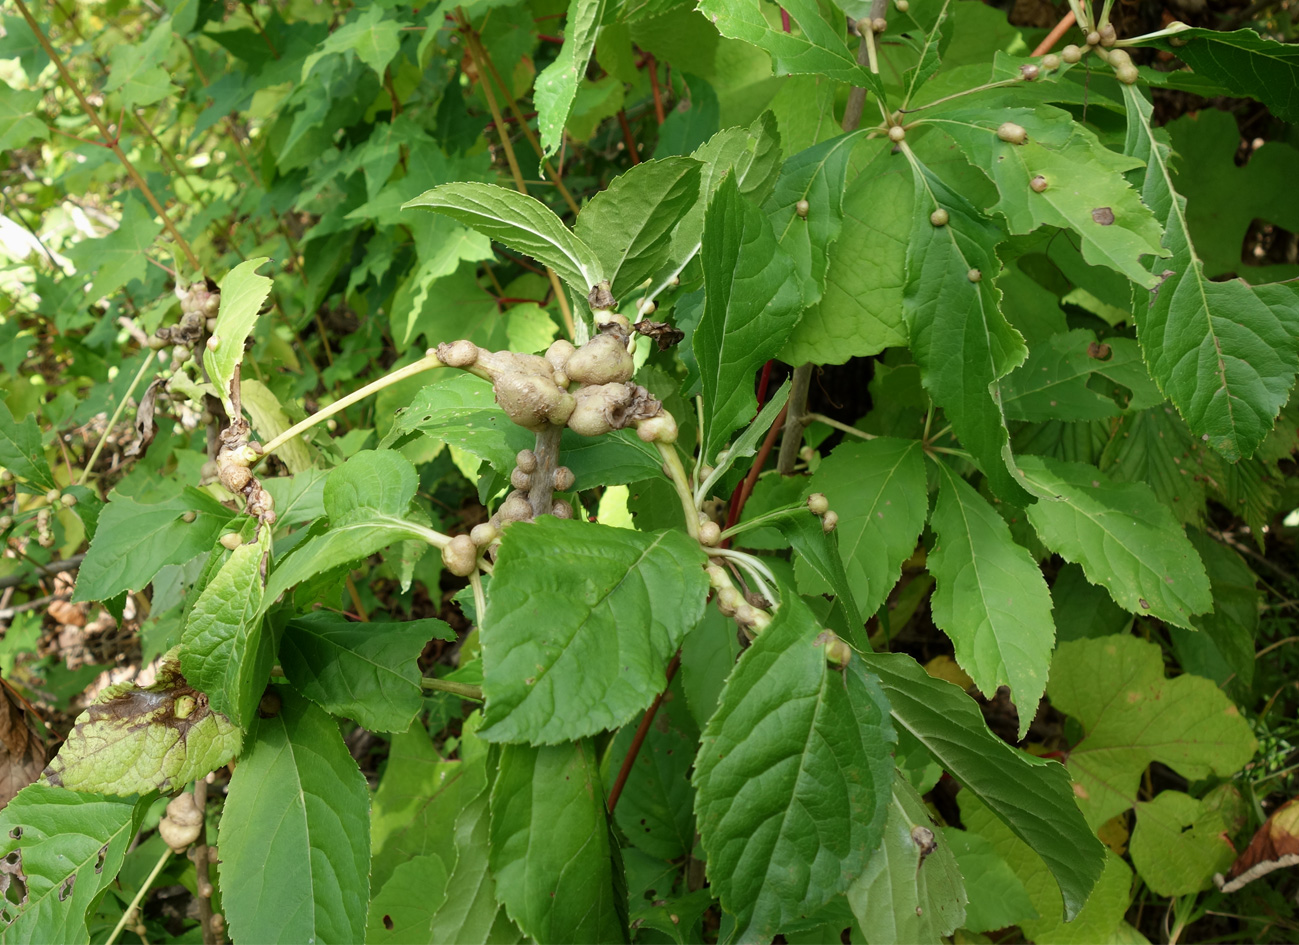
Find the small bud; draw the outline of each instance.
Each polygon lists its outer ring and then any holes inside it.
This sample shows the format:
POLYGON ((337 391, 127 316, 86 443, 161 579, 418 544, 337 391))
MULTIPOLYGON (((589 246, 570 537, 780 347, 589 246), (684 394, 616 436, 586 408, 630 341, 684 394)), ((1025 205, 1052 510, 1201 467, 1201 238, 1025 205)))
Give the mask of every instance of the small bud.
POLYGON ((931 224, 936 227, 946 226, 949 221, 949 214, 947 210, 940 207, 931 213, 930 218, 931 224))
POLYGON ((160 820, 158 830, 165 843, 176 853, 182 853, 197 840, 202 829, 203 813, 195 804, 191 793, 183 792, 168 803, 165 816, 160 820))
POLYGON ((906 13, 909 9, 909 4, 908 0, 895 0, 895 8, 902 13, 906 13))
POLYGON ((1060 57, 1066 64, 1074 64, 1080 61, 1082 57, 1082 50, 1077 45, 1071 44, 1064 47, 1061 51, 1060 57))
POLYGON ((1020 66, 1020 71, 1022 78, 1026 81, 1034 81, 1039 77, 1040 71, 1039 66, 1032 64, 1025 64, 1020 66))
POLYGON ((841 668, 847 665, 852 656, 851 647, 834 633, 827 630, 818 635, 816 643, 825 647, 825 656, 827 661, 841 668))
POLYGON ((8 530, 13 524, 13 517, 9 515, 0 516, 0 531, 8 530))
POLYGON ((863 35, 869 32, 873 32, 873 20, 869 17, 864 17, 856 21, 856 29, 859 34, 863 35))
POLYGON ((655 301, 651 299, 642 299, 637 308, 639 318, 646 318, 654 313, 657 309, 657 305, 655 301))
POLYGON ((534 452, 530 449, 526 449, 519 451, 516 455, 516 464, 517 468, 529 474, 535 471, 537 467, 537 459, 534 452))
POLYGON ((1122 49, 1114 49, 1109 52, 1108 57, 1109 64, 1117 70, 1123 65, 1131 63, 1131 58, 1127 51, 1122 49))
POLYGON ((738 589, 728 583, 717 591, 716 598, 719 610, 724 616, 734 616, 739 607, 747 603, 743 598, 738 589))
POLYGON ((70 508, 76 505, 78 500, 76 496, 71 494, 65 493, 60 497, 60 501, 63 506, 70 508))
POLYGON ((888 129, 888 138, 895 143, 899 143, 906 139, 906 133, 903 127, 899 125, 894 125, 888 129))
POLYGON ((178 363, 182 363, 190 357, 190 351, 185 345, 175 345, 172 351, 172 361, 178 363))
POLYGON ((171 343, 169 337, 163 337, 156 335, 149 338, 147 342, 149 348, 155 351, 161 350, 166 347, 171 343))
POLYGON ((243 545, 243 539, 239 533, 229 532, 220 536, 219 540, 221 545, 227 549, 232 551, 243 545))
POLYGON ((1129 62, 1119 66, 1116 70, 1116 76, 1120 82, 1129 85, 1135 84, 1139 80, 1140 76, 1137 67, 1129 62))
POLYGON ((795 213, 801 218, 806 219, 809 213, 810 205, 806 199, 801 199, 795 203, 795 213))
POLYGON ((454 342, 439 344, 435 352, 438 359, 445 365, 453 367, 467 367, 472 365, 477 361, 479 354, 479 349, 473 342, 466 340, 458 340, 454 342))
POLYGON ((48 491, 45 495, 45 499, 48 504, 52 505, 60 501, 61 491, 55 488, 48 491))
POLYGON ((877 17, 872 20, 871 25, 873 32, 880 34, 884 33, 887 29, 887 20, 881 17, 877 17))
POLYGON ((826 512, 822 519, 823 532, 828 533, 832 532, 837 526, 839 517, 833 510, 826 512))
POLYGON ((1099 44, 1101 37, 1099 32, 1095 31, 1090 31, 1086 37, 1086 42, 1088 46, 1095 46, 1099 44))
POLYGON ((1178 48, 1183 47, 1189 43, 1189 38, 1177 36, 1173 36, 1168 39, 1170 45, 1178 48))
POLYGON ((470 537, 476 546, 480 548, 488 545, 499 537, 499 532, 497 528, 489 522, 485 522, 475 526, 470 533, 470 537))
POLYGON ((499 510, 499 514, 503 523, 515 521, 528 521, 532 519, 532 508, 525 494, 518 492, 513 492, 502 504, 499 510))
POLYGON ((603 333, 594 337, 570 357, 564 367, 565 372, 571 380, 584 385, 598 385, 627 382, 634 372, 634 362, 623 341, 611 333, 603 333))
POLYGON ((560 519, 574 519, 574 513, 572 506, 568 502, 561 500, 557 500, 553 503, 550 515, 560 519))
POLYGON ((442 548, 442 560, 447 569, 457 576, 466 577, 474 573, 477 568, 477 560, 478 552, 476 544, 470 536, 462 534, 454 537, 449 544, 442 548))
POLYGON ((214 351, 218 350, 220 342, 219 337, 215 335, 211 335, 206 342, 206 346, 210 351, 214 351))
POLYGON ((968 280, 973 283, 977 283, 981 281, 982 275, 980 270, 976 268, 971 268, 967 273, 968 280))
POLYGON ((669 280, 668 285, 674 288, 679 287, 681 283, 678 275, 673 275, 669 280))
POLYGON ((1029 186, 1035 193, 1043 193, 1049 186, 1047 179, 1042 175, 1037 175, 1031 179, 1029 186))
POLYGON ((567 340, 559 339, 552 343, 546 352, 545 357, 556 371, 563 371, 568 360, 577 349, 567 340))
POLYGON ((1101 46, 1108 47, 1113 46, 1117 40, 1116 30, 1112 24, 1106 23, 1099 31, 1099 40, 1101 46))
POLYGON ((699 533, 699 540, 701 544, 707 547, 714 547, 720 542, 721 532, 721 527, 715 522, 709 521, 700 526, 699 533))
POLYGON ((1004 122, 998 127, 996 132, 999 139, 1006 142, 1019 145, 1024 144, 1027 140, 1028 136, 1026 130, 1021 126, 1012 122, 1004 122))
POLYGON ((216 317, 209 317, 205 323, 205 327, 209 333, 213 332, 217 326, 218 320, 216 317))
POLYGON ((552 480, 555 491, 565 492, 570 491, 573 487, 575 483, 575 475, 569 467, 563 466, 555 467, 552 480))
POLYGON ((1062 61, 1060 56, 1055 54, 1048 54, 1042 58, 1041 65, 1042 69, 1049 72, 1057 70, 1061 67, 1062 61))
POLYGON ((516 467, 512 472, 510 478, 510 483, 513 488, 526 491, 532 488, 532 479, 530 474, 516 467))
POLYGON ((810 511, 818 516, 826 514, 829 510, 829 505, 827 497, 822 493, 812 493, 807 500, 807 505, 810 511))

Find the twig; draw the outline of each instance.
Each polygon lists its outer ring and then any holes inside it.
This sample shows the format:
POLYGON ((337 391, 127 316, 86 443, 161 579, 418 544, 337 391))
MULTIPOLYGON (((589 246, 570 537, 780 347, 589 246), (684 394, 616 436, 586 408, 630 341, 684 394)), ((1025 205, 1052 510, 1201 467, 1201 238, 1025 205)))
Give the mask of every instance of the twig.
POLYGON ((658 79, 656 59, 651 54, 647 61, 647 66, 651 87, 657 124, 662 125, 666 119, 662 94, 658 79))
POLYGON ((625 148, 630 157, 632 166, 639 164, 641 160, 638 153, 635 137, 628 121, 625 109, 620 109, 617 113, 617 118, 620 126, 623 133, 625 148))
POLYGON ((786 408, 787 412, 785 429, 777 464, 777 469, 781 476, 792 475, 801 447, 803 434, 806 424, 807 402, 812 370, 812 364, 804 364, 795 369, 792 379, 789 401, 786 408))
POLYGON ((11 607, 0 609, 0 620, 10 620, 18 613, 37 609, 50 603, 57 601, 69 600, 72 595, 70 591, 53 594, 33 600, 11 607))
MULTIPOLYGON (((36 568, 46 575, 52 575, 63 572, 76 569, 85 557, 84 553, 43 565, 32 561, 36 568)), ((28 575, 20 574, 14 574, 0 577, 0 589, 15 587, 25 583, 28 575)))
POLYGON ((766 436, 748 473, 737 489, 732 501, 724 528, 730 529, 738 522, 744 507, 773 448, 776 438, 784 425, 789 407, 788 402, 777 416, 766 436))
POLYGON ((109 147, 162 221, 164 226, 183 252, 189 264, 195 273, 201 272, 202 267, 196 255, 186 239, 179 233, 159 201, 120 146, 117 137, 111 134, 85 96, 76 81, 23 0, 13 0, 44 51, 56 67, 65 84, 78 100, 83 110, 104 138, 104 146, 109 147))
POLYGON ((1064 34, 1076 23, 1075 13, 1070 9, 1030 54, 1035 57, 1041 56, 1049 52, 1064 34))
MULTIPOLYGON (((196 888, 198 896, 201 932, 204 945, 217 945, 219 939, 213 918, 213 913, 211 899, 214 891, 209 872, 210 855, 206 839, 206 823, 201 821, 197 840, 191 849, 196 869, 196 888)), ((205 778, 200 778, 195 782, 193 791, 195 808, 204 819, 206 814, 207 782, 205 778)))
POLYGON ((876 435, 870 434, 857 428, 841 422, 820 413, 813 412, 805 414, 805 419, 810 422, 819 422, 846 433, 868 440, 876 438, 876 435))
POLYGON ((667 666, 665 672, 665 684, 663 690, 657 695, 638 726, 630 746, 608 795, 607 801, 608 811, 613 812, 624 788, 632 768, 656 714, 680 665, 680 650, 678 649, 667 666))
POLYGON ((112 945, 128 923, 135 917, 140 903, 156 878, 173 854, 172 850, 164 845, 163 853, 121 917, 106 941, 106 945, 112 945))
POLYGON ((121 416, 129 399, 142 379, 146 370, 152 362, 157 351, 150 349, 136 375, 128 388, 124 393, 106 427, 87 462, 76 484, 83 486, 90 475, 94 465, 108 437, 121 416))

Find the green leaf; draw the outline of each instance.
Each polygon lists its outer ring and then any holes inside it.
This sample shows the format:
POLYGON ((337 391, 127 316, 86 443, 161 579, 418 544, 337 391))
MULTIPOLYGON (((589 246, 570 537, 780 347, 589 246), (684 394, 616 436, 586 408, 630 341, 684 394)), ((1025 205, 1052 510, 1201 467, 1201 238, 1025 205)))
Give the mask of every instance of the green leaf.
POLYGON ((330 524, 329 530, 300 544, 270 575, 260 612, 264 613, 283 592, 314 575, 365 557, 393 544, 406 540, 431 541, 439 533, 406 518, 417 484, 416 470, 401 454, 388 450, 356 452, 347 462, 331 471, 325 484, 323 502, 330 524))
POLYGON ((907 343, 907 331, 903 311, 903 291, 907 246, 913 221, 909 205, 911 186, 906 163, 881 145, 878 155, 849 182, 842 199, 843 225, 838 239, 827 248, 827 267, 822 298, 803 314, 780 357, 789 363, 837 364, 907 343))
POLYGON ((456 272, 462 261, 476 262, 493 258, 489 239, 482 234, 460 226, 451 224, 449 220, 438 220, 438 232, 446 231, 431 252, 421 253, 420 264, 401 285, 393 301, 390 319, 394 341, 400 350, 405 350, 421 332, 427 334, 429 329, 423 318, 430 307, 439 308, 445 305, 445 299, 438 290, 440 281, 456 272))
POLYGON ((701 253, 707 293, 702 317, 691 342, 701 373, 706 412, 703 454, 711 459, 735 429, 749 419, 758 409, 752 383, 754 370, 781 349, 802 308, 791 258, 779 247, 768 218, 741 195, 733 176, 729 176, 718 187, 706 211, 701 253))
MULTIPOLYGON (((963 927, 974 932, 991 932, 1040 917, 1029 898, 1024 884, 988 841, 978 834, 952 827, 941 827, 937 832, 948 845, 963 878, 968 899, 963 927)), ((1043 864, 1040 870, 1050 883, 1049 873, 1043 864)))
POLYGON ((231 398, 234 374, 244 355, 244 345, 255 324, 261 306, 270 293, 272 279, 256 274, 256 269, 269 260, 269 257, 258 257, 241 263, 227 273, 220 285, 220 306, 215 327, 203 353, 204 366, 211 381, 215 384, 227 410, 233 413, 231 398))
POLYGON ((158 102, 181 88, 170 82, 172 77, 165 64, 174 34, 169 19, 165 18, 151 30, 146 38, 140 42, 114 44, 110 52, 109 78, 104 88, 106 92, 121 91, 123 107, 131 111, 158 102))
POLYGON ((17 422, 6 404, 0 402, 0 467, 10 471, 16 478, 27 482, 40 491, 47 491, 57 486, 45 456, 40 429, 34 414, 28 414, 21 423, 17 422))
POLYGON ((703 0, 697 8, 712 21, 723 36, 741 40, 766 50, 771 56, 776 75, 818 74, 870 90, 879 100, 884 101, 883 86, 879 77, 857 63, 856 55, 848 47, 842 34, 843 18, 837 15, 839 29, 832 27, 813 0, 796 0, 783 5, 798 28, 796 32, 785 32, 770 25, 758 0, 727 2, 720 0, 703 0))
POLYGON ((122 796, 174 791, 224 765, 239 751, 242 733, 230 721, 210 708, 207 697, 186 682, 173 651, 161 660, 154 684, 144 688, 126 682, 109 687, 77 720, 57 756, 42 775, 52 784, 78 791, 110 794, 122 796))
POLYGON ((826 534, 820 517, 813 514, 805 506, 772 521, 789 542, 796 559, 798 568, 807 568, 815 572, 833 591, 836 606, 842 610, 844 622, 848 629, 848 642, 860 649, 869 649, 869 640, 864 631, 864 620, 857 606, 852 586, 847 575, 840 550, 837 529, 826 534))
POLYGON ((1258 746, 1247 721, 1212 681, 1188 674, 1165 680, 1162 653, 1158 645, 1129 635, 1061 643, 1054 660, 1048 691, 1053 707, 1078 720, 1086 734, 1069 750, 1068 767, 1076 781, 1080 807, 1094 828, 1138 803, 1141 774, 1151 762, 1160 761, 1190 780, 1230 776, 1248 762, 1258 746))
POLYGON ((551 268, 582 297, 605 277, 596 253, 571 232, 553 212, 533 198, 499 186, 472 182, 460 182, 440 185, 403 204, 402 209, 425 207, 446 215, 551 268))
POLYGON ((424 943, 435 944, 431 929, 435 916, 448 898, 449 877, 443 859, 433 855, 421 855, 399 863, 390 878, 370 902, 368 924, 364 941, 373 945, 424 943))
POLYGON ((990 842, 994 850, 1019 878, 1038 917, 1022 919, 1019 923, 1026 938, 1044 945, 1090 945, 1097 942, 1123 941, 1119 932, 1132 897, 1132 872, 1123 859, 1092 838, 1098 857, 1097 878, 1084 905, 1074 913, 1065 912, 1065 921, 1061 921, 1061 895, 1046 864, 1031 843, 1012 833, 978 798, 966 790, 957 794, 962 820, 968 829, 990 842))
POLYGON ((73 598, 76 602, 108 600, 124 591, 141 590, 165 565, 182 564, 200 554, 210 551, 218 536, 235 514, 210 496, 190 486, 180 494, 158 503, 145 503, 115 491, 101 513, 94 539, 80 568, 73 598), (184 515, 194 513, 194 521, 185 522, 184 515))
POLYGON ((1244 802, 1233 784, 1221 785, 1202 800, 1174 790, 1163 790, 1150 801, 1138 803, 1136 825, 1132 832, 1129 850, 1135 867, 1150 889, 1160 896, 1185 896, 1209 888, 1215 875, 1226 871, 1237 857, 1236 849, 1224 840, 1238 833, 1246 818, 1233 816, 1238 811, 1243 814, 1244 802))
POLYGON ((596 194, 582 210, 574 228, 574 235, 593 248, 616 297, 630 295, 668 259, 674 227, 699 199, 700 161, 685 157, 670 157, 640 163, 614 179, 606 189, 596 194))
POLYGON ((50 133, 48 126, 40 119, 38 108, 43 97, 40 91, 24 91, 16 89, 6 83, 0 90, 0 149, 8 151, 23 147, 33 139, 48 140, 50 133))
POLYGON ((485 723, 480 736, 493 741, 551 744, 622 726, 646 707, 663 688, 665 667, 686 633, 702 616, 707 590, 703 553, 682 533, 673 530, 652 534, 545 517, 507 530, 497 560, 483 628, 485 723))
POLYGON ((595 751, 588 741, 549 746, 503 745, 491 794, 489 855, 498 895, 508 913, 524 933, 543 945, 560 942, 628 942, 627 903, 622 871, 608 821, 595 751), (546 842, 536 842, 544 834, 546 842))
POLYGON ((1197 634, 1175 631, 1171 634, 1174 649, 1186 669, 1205 675, 1186 651, 1191 637, 1201 637, 1195 643, 1206 644, 1216 653, 1230 674, 1235 675, 1246 689, 1253 684, 1255 669, 1255 641, 1260 621, 1260 596, 1255 575, 1237 552, 1201 531, 1193 530, 1187 534, 1205 565, 1211 584, 1214 608, 1211 612, 1192 618, 1197 634))
POLYGON ((879 676, 897 725, 917 738, 951 776, 991 808, 996 817, 1045 861, 1062 894, 1065 920, 1074 918, 1085 905, 1103 869, 1104 850, 1079 811, 1068 775, 1060 763, 1038 759, 1012 747, 989 731, 977 706, 958 686, 930 676, 913 658, 900 654, 869 654, 862 657, 867 669, 879 676))
POLYGON ((399 51, 401 23, 396 20, 384 20, 385 9, 381 4, 367 8, 356 20, 336 28, 302 63, 301 80, 305 83, 314 66, 327 54, 355 54, 359 59, 373 70, 382 83, 388 65, 399 51))
MULTIPOLYGON (((132 843, 148 805, 147 800, 112 798, 79 793, 37 782, 22 789, 0 813, 0 854, 11 877, 21 878, 25 895, 16 906, 10 897, 0 904, 0 921, 5 922, 4 941, 19 943, 45 942, 86 943, 90 938, 85 918, 103 892, 116 879, 128 847, 132 843)), ((19 886, 8 889, 8 897, 19 896, 19 886)))
POLYGON ((1005 519, 963 479, 944 463, 939 463, 939 491, 930 523, 938 538, 928 558, 928 569, 937 582, 931 603, 934 621, 953 641, 956 659, 986 697, 993 698, 999 686, 1008 685, 1019 715, 1018 737, 1023 739, 1035 715, 1046 683, 1055 638, 1051 597, 1041 572, 1027 549, 1015 543, 1005 519))
POLYGON ((889 703, 855 654, 842 671, 829 666, 822 646, 821 631, 804 602, 787 592, 774 618, 742 656, 703 735, 695 763, 696 813, 701 841, 708 855, 708 877, 726 910, 735 916, 740 941, 766 941, 784 926, 845 891, 863 870, 882 837, 891 797, 893 730, 887 716, 889 703))
POLYGON ((778 242, 793 261, 804 305, 809 307, 820 300, 825 288, 830 248, 839 237, 843 222, 843 200, 849 160, 855 148, 865 134, 864 130, 838 136, 793 155, 784 162, 774 190, 762 207, 769 217, 778 242), (806 201, 806 213, 801 215, 796 211, 800 201, 806 201))
POLYGON ((1050 420, 1073 421, 1103 419, 1118 415, 1119 410, 1115 402, 1088 386, 1092 374, 1104 370, 1105 364, 1090 354, 1097 342, 1093 331, 1078 329, 1051 336, 1049 343, 1031 348, 1027 360, 1001 382, 1001 399, 1006 416, 1011 419, 1041 422, 1050 420))
POLYGON ((1076 122, 1068 111, 1043 104, 1035 109, 1023 108, 947 112, 931 120, 956 141, 971 159, 996 184, 1002 200, 990 209, 1004 215, 1012 234, 1026 234, 1043 225, 1071 228, 1081 237, 1083 258, 1090 264, 1108 266, 1148 289, 1158 283, 1140 257, 1165 255, 1160 245, 1161 226, 1122 175, 1140 164, 1140 159, 1115 153, 1104 147, 1094 133, 1076 122), (1027 139, 1022 145, 1001 140, 997 132, 1003 121, 1017 124, 1027 132, 1027 139), (1047 187, 1038 193, 1029 184, 1038 175, 1045 178, 1047 187))
POLYGON ((1098 466, 1111 478, 1120 482, 1135 482, 1148 484, 1160 503, 1171 510, 1181 524, 1202 525, 1205 511, 1206 482, 1213 476, 1207 463, 1214 463, 1214 454, 1193 438, 1183 418, 1166 401, 1158 407, 1123 414, 1099 459, 1098 466))
POLYGON ((945 831, 941 832, 926 808, 923 798, 900 774, 896 774, 882 843, 846 895, 867 942, 939 943, 965 924, 967 899, 965 883, 945 831), (926 839, 935 846, 927 852, 923 851, 926 839))
MULTIPOLYGON (((455 835, 456 865, 449 878, 448 888, 458 891, 433 917, 429 945, 452 942, 465 945, 503 941, 491 935, 495 924, 508 924, 508 920, 500 914, 495 880, 489 868, 489 808, 488 797, 485 791, 467 805, 456 820, 455 835)), ((517 942, 518 932, 511 926, 511 930, 517 942)))
POLYGON ((1146 304, 1135 304, 1138 336, 1153 378, 1181 412, 1196 437, 1202 438, 1231 462, 1252 455, 1272 427, 1294 384, 1299 365, 1299 282, 1253 287, 1241 281, 1209 282, 1191 241, 1185 214, 1185 202, 1173 186, 1167 146, 1157 139, 1151 122, 1152 106, 1132 86, 1123 86, 1129 121, 1127 149, 1148 164, 1141 190, 1143 200, 1165 224, 1164 246, 1172 252, 1169 261, 1157 261, 1152 270, 1160 280, 1146 304))
MULTIPOLYGON (((695 831, 693 807, 694 793, 690 783, 690 775, 698 734, 686 734, 673 725, 663 725, 661 721, 649 728, 626 781, 615 812, 616 823, 632 845, 649 855, 662 860, 674 860, 689 854, 695 847, 695 831)), ((620 730, 609 750, 605 773, 606 786, 611 788, 638 730, 629 724, 620 730)))
POLYGON ((825 494, 832 510, 839 514, 838 546, 860 613, 871 614, 877 611, 900 576, 902 563, 913 554, 928 513, 928 496, 922 448, 920 442, 881 437, 865 442, 847 441, 839 445, 817 468, 808 490, 825 494))
MULTIPOLYGON (((253 428, 263 443, 290 429, 292 423, 276 394, 259 381, 241 377, 240 390, 242 407, 252 419, 253 428)), ((297 475, 314 469, 314 462, 311 449, 301 437, 295 437, 281 444, 275 454, 285 465, 291 475, 297 475)), ((283 525, 283 517, 277 505, 277 523, 283 525)))
POLYGON ((324 941, 356 942, 363 940, 369 896, 369 791, 332 717, 285 686, 274 688, 282 703, 278 715, 253 719, 245 751, 231 779, 219 831, 223 909, 233 941, 286 942, 324 941))
MULTIPOLYGON (((606 0, 571 0, 568 8, 564 43, 557 58, 537 76, 534 87, 534 100, 538 113, 538 127, 545 158, 553 156, 558 150, 578 86, 588 67, 605 14, 606 0)), ((584 287, 583 293, 592 286, 593 282, 584 287)))
POLYGON ((1167 51, 1187 64, 1197 73, 1234 92, 1250 96, 1266 104, 1278 118, 1290 122, 1299 121, 1299 48, 1260 37, 1254 30, 1244 29, 1228 32, 1199 28, 1189 28, 1170 33, 1163 31, 1151 40, 1134 40, 1133 46, 1150 46, 1167 51), (1173 34, 1177 37, 1177 46, 1169 41, 1173 34))
POLYGON ((262 526, 260 540, 241 544, 205 587, 188 616, 182 635, 180 662, 186 678, 191 685, 207 694, 213 708, 226 716, 239 728, 246 728, 252 720, 275 658, 274 640, 264 630, 262 616, 265 565, 270 553, 270 527, 262 526))
POLYGON ((1027 509, 1028 518, 1046 546, 1071 562, 1081 564, 1089 581, 1106 586, 1116 603, 1133 613, 1152 616, 1189 629, 1191 615, 1206 612, 1213 606, 1209 582, 1200 559, 1173 516, 1144 483, 1115 483, 1093 466, 1034 456, 1021 456, 1018 461, 1026 482, 1041 498, 1027 509))
POLYGON ((770 429, 776 418, 786 406, 792 386, 792 381, 788 380, 767 401, 754 419, 727 448, 724 456, 720 454, 716 458, 717 462, 713 470, 700 485, 697 491, 700 496, 711 495, 715 487, 738 460, 754 455, 758 451, 759 442, 770 429))
POLYGON ((990 277, 1001 269, 994 248, 1004 237, 1003 232, 907 151, 913 170, 914 198, 904 298, 912 350, 926 390, 946 415, 964 448, 971 453, 1001 499, 1022 505, 1028 498, 1012 473, 1014 466, 1003 410, 995 392, 999 380, 1024 361, 1026 351, 1021 334, 1007 322, 999 309, 1000 292, 990 277), (938 208, 948 212, 949 223, 934 227, 929 216, 938 208), (972 270, 980 274, 976 282, 970 278, 972 270))
POLYGON ((70 250, 68 255, 82 275, 94 272, 95 276, 88 293, 92 298, 98 299, 109 295, 133 280, 144 280, 147 268, 146 255, 162 228, 162 224, 154 222, 152 214, 139 199, 128 197, 123 200, 122 216, 118 227, 101 238, 80 242, 70 250))
POLYGON ((293 618, 285 628, 278 653, 286 675, 300 692, 332 714, 350 718, 370 730, 382 732, 404 732, 424 704, 417 661, 425 645, 433 638, 454 641, 456 635, 443 621, 432 618, 394 623, 355 623, 337 614, 322 611, 293 618))

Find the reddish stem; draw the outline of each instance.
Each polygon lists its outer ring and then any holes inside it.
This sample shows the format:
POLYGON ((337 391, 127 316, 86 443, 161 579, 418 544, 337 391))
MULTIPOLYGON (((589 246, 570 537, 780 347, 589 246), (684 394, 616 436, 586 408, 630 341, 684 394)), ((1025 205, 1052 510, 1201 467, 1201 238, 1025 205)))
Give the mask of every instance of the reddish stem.
POLYGON ((625 145, 633 166, 640 163, 636 141, 627 118, 625 109, 620 109, 617 114, 618 121, 623 132, 625 145))
POLYGON ((774 360, 768 360, 763 367, 760 377, 756 396, 757 402, 757 410, 760 411, 765 404, 771 375, 773 370, 774 360))
POLYGON ((781 7, 781 14, 782 28, 785 33, 791 33, 791 21, 789 13, 785 8, 781 7))
POLYGON ((665 120, 665 114, 663 101, 657 73, 657 62, 652 55, 647 58, 647 63, 653 98, 657 124, 662 125, 665 120))
POLYGON ((646 711, 636 731, 631 744, 608 796, 607 803, 609 812, 613 812, 651 725, 670 684, 680 666, 680 650, 678 649, 667 666, 665 672, 665 686, 646 711))
POLYGON ((1034 57, 1046 54, 1053 48, 1055 44, 1076 21, 1075 14, 1070 10, 1038 45, 1031 54, 1034 57))
POLYGON ((537 37, 539 40, 556 44, 562 45, 564 41, 562 37, 546 34, 537 33, 537 37))

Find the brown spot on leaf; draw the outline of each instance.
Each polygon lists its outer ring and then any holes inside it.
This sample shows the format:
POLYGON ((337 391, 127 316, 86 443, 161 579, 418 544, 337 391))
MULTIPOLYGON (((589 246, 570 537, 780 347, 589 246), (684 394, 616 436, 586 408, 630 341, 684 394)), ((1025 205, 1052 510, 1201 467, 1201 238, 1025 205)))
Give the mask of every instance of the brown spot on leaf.
POLYGON ((1100 207, 1093 209, 1091 214, 1094 221, 1098 224, 1104 226, 1112 225, 1115 221, 1115 217, 1111 208, 1107 207, 1100 207))
POLYGON ((382 921, 385 929, 390 931, 394 929, 394 923, 390 915, 384 914, 382 921))

